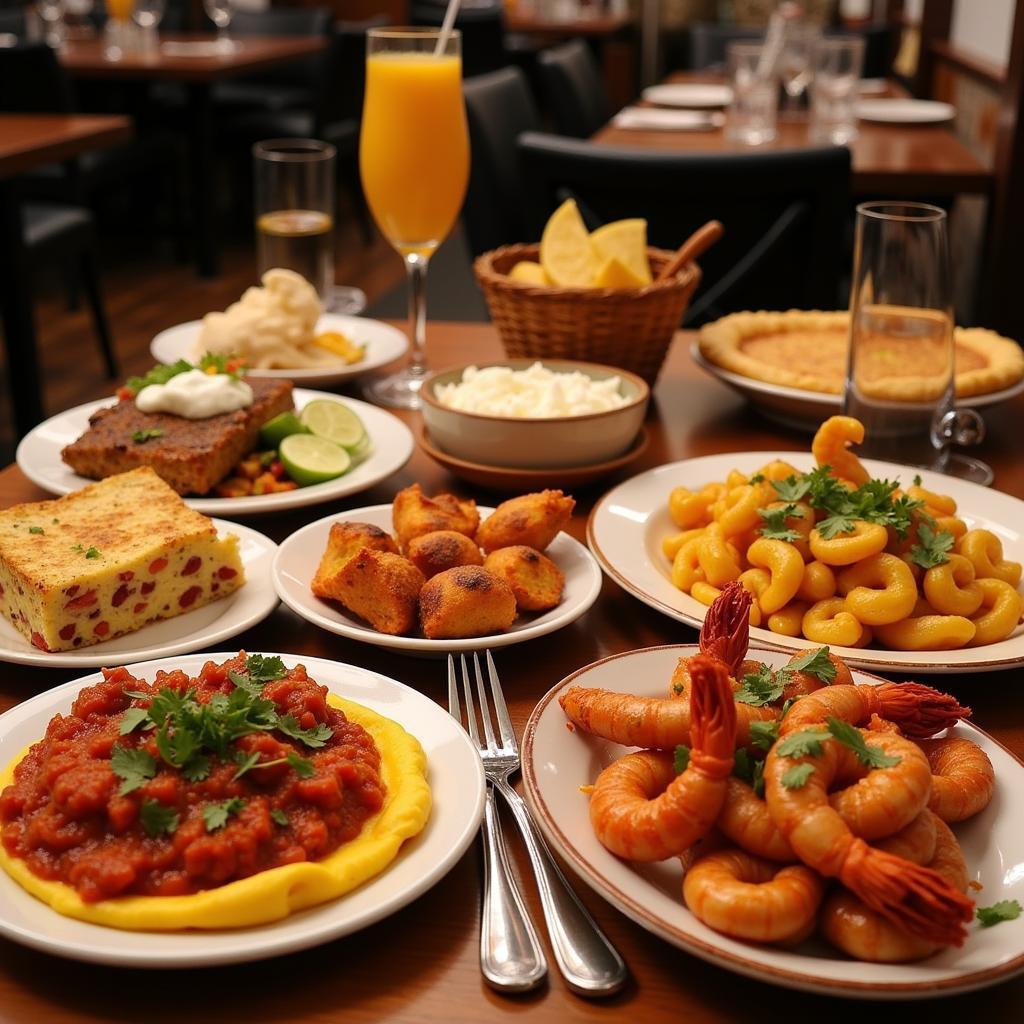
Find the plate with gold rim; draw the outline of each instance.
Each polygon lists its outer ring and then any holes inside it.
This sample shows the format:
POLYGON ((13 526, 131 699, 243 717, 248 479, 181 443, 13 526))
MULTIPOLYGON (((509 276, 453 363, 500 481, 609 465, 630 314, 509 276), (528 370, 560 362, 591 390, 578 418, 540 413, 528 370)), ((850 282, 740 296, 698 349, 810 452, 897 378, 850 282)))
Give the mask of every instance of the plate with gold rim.
MULTIPOLYGON (((728 453, 691 459, 657 467, 619 484, 598 500, 587 524, 587 543, 607 575, 633 596, 668 616, 699 629, 708 608, 673 586, 670 576, 671 565, 660 549, 662 540, 678 531, 668 514, 668 495, 676 485, 698 490, 713 481, 724 481, 732 468, 750 476, 771 460, 785 460, 802 472, 814 468, 814 458, 805 451, 728 453)), ((1024 563, 1024 502, 1007 494, 941 474, 875 460, 861 460, 872 477, 904 481, 919 473, 925 488, 952 497, 968 527, 990 529, 1002 542, 1006 558, 1024 563)), ((836 652, 852 666, 903 673, 948 673, 1000 671, 1024 665, 1024 625, 1019 625, 1008 639, 981 647, 942 651, 897 651, 872 647, 861 649, 835 647, 836 652)), ((752 627, 752 642, 794 652, 812 645, 810 641, 752 627)))
MULTIPOLYGON (((875 964, 851 960, 815 937, 794 948, 749 944, 726 937, 696 920, 681 898, 683 871, 678 858, 655 864, 631 864, 611 854, 598 842, 590 822, 588 801, 579 788, 593 783, 599 772, 628 749, 577 729, 569 731, 557 698, 570 684, 649 696, 665 696, 677 659, 697 653, 696 645, 675 645, 625 652, 585 666, 553 687, 534 709, 523 735, 522 760, 525 796, 544 835, 584 882, 643 928, 688 953, 736 973, 787 988, 857 999, 921 999, 977 989, 1002 982, 1024 971, 1024 917, 990 928, 968 925, 968 938, 960 949, 951 947, 914 964, 875 964)), ((958 723, 951 731, 982 746, 996 770, 997 790, 988 807, 975 817, 954 827, 968 866, 970 880, 981 883, 984 905, 1009 898, 1024 902, 1024 833, 1017 826, 1013 811, 1016 794, 1024 782, 1024 764, 994 738, 969 723, 958 723)), ((776 668, 790 659, 788 653, 751 646, 749 655, 776 668)), ((854 670, 855 682, 873 684, 883 681, 876 676, 854 670)))

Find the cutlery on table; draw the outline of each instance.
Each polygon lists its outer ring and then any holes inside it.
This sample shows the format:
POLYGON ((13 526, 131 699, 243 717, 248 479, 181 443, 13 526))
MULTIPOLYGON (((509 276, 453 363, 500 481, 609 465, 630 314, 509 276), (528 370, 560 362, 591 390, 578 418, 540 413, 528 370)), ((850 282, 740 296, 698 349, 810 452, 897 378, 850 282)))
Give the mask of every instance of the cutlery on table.
MULTIPOLYGON (((465 656, 460 656, 462 682, 468 727, 471 736, 479 745, 487 779, 489 808, 495 788, 505 799, 524 840, 537 881, 543 911, 557 965, 570 989, 582 996, 608 996, 622 987, 628 976, 626 964, 569 886, 532 819, 524 802, 507 780, 520 769, 520 756, 514 731, 491 652, 485 651, 488 674, 500 742, 495 739, 488 699, 478 654, 473 655, 476 688, 484 739, 480 740, 476 725, 471 679, 465 656)), ((453 657, 448 657, 449 710, 455 718, 462 720, 453 657)))

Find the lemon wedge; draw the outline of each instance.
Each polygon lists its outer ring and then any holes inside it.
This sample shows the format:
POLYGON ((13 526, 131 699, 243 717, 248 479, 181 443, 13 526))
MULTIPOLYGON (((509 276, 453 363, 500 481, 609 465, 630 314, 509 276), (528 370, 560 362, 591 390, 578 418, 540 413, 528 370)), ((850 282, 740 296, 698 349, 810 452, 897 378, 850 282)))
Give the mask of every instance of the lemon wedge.
POLYGON ((647 280, 642 279, 620 260, 615 256, 603 262, 596 275, 593 283, 595 287, 615 289, 626 288, 640 288, 645 286, 650 280, 649 274, 647 280))
POLYGON ((510 279, 522 283, 544 286, 550 285, 551 281, 543 267, 538 263, 530 261, 519 261, 511 270, 508 275, 510 279))
POLYGON ((647 257, 647 221, 638 217, 616 221, 599 228, 590 235, 591 244, 602 263, 614 259, 618 260, 642 285, 650 283, 652 279, 647 257))
POLYGON ((545 226, 540 245, 540 265, 555 285, 571 287, 590 287, 600 264, 599 260, 574 199, 565 201, 551 217, 545 226))

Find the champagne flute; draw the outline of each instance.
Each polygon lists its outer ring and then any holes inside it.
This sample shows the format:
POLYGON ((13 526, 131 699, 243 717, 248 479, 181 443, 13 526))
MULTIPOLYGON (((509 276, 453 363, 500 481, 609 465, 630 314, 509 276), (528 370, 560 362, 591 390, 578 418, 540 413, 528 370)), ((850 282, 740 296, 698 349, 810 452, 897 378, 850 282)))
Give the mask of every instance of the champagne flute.
POLYGON ((420 404, 419 391, 425 374, 426 278, 429 260, 451 229, 461 209, 469 174, 469 147, 461 80, 461 37, 452 30, 441 48, 439 30, 414 28, 370 29, 367 41, 366 86, 360 145, 360 172, 368 205, 380 230, 405 261, 409 280, 411 357, 407 367, 366 387, 371 396, 384 405, 417 409, 420 404))

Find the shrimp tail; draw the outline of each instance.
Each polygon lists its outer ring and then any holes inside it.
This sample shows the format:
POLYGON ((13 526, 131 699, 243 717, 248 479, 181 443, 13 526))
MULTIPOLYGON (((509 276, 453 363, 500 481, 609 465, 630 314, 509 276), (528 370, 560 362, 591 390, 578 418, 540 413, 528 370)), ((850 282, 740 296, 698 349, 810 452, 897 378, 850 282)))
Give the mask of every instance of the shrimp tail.
POLYGON ((959 720, 971 716, 971 709, 963 706, 951 695, 943 693, 925 685, 913 682, 899 683, 883 683, 878 688, 879 712, 883 718, 898 725, 907 736, 917 738, 927 738, 953 725, 959 720))
POLYGON ((870 907, 903 932, 923 940, 948 945, 961 946, 967 935, 964 925, 972 920, 974 904, 933 869, 914 864, 902 858, 871 847, 861 839, 855 839, 839 876, 841 882, 854 892, 870 907))
POLYGON ((733 768, 737 718, 736 705, 729 682, 729 674, 724 664, 716 658, 705 655, 696 655, 690 660, 689 667, 691 679, 690 705, 691 715, 691 760, 704 774, 717 779, 728 778, 733 768))
POLYGON ((699 637, 700 653, 717 659, 725 664, 731 675, 736 676, 747 653, 749 642, 749 615, 753 597, 740 582, 732 581, 726 585, 706 613, 699 637))

